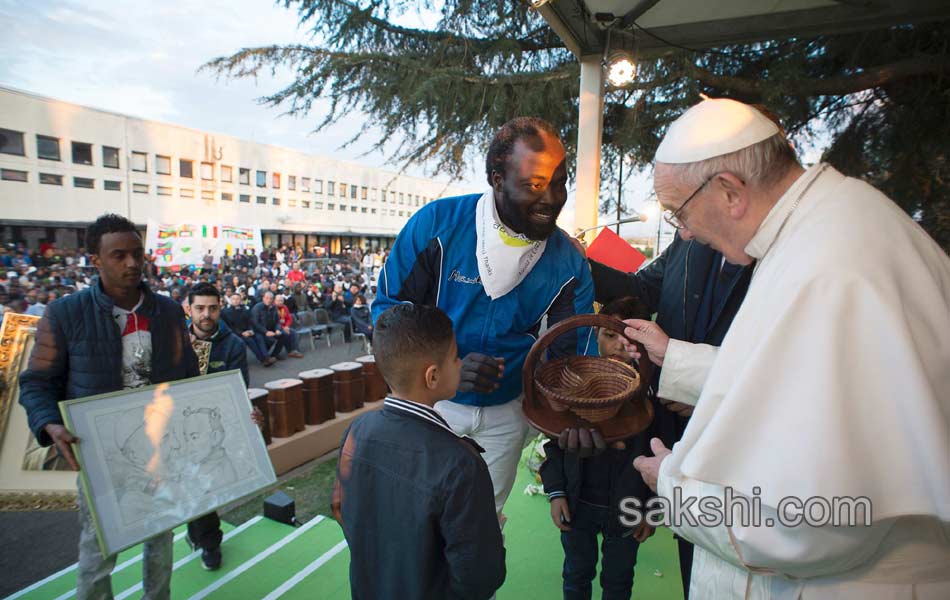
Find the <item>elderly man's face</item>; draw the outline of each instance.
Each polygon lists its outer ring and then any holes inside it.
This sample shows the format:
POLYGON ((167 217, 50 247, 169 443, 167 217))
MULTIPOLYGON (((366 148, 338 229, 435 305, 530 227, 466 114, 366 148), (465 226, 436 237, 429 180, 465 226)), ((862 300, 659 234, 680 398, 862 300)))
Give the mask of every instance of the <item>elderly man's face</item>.
POLYGON ((737 205, 735 195, 747 193, 744 187, 737 192, 736 184, 742 184, 735 176, 727 173, 713 178, 700 189, 693 185, 687 185, 677 178, 675 170, 667 164, 657 163, 654 172, 654 186, 658 201, 663 209, 676 212, 695 193, 683 210, 676 215, 682 227, 678 232, 684 240, 694 240, 710 246, 723 254, 728 262, 735 264, 750 264, 751 258, 743 252, 748 240, 743 240, 739 221, 744 215, 743 207, 747 206, 747 199, 743 198, 741 205, 737 205))
POLYGON ((542 132, 541 136, 535 140, 520 139, 516 141, 511 155, 508 159, 504 175, 496 172, 491 177, 497 211, 503 224, 533 240, 544 240, 557 228, 556 221, 566 201, 567 196, 566 185, 567 180, 566 155, 562 144, 557 138, 542 132))

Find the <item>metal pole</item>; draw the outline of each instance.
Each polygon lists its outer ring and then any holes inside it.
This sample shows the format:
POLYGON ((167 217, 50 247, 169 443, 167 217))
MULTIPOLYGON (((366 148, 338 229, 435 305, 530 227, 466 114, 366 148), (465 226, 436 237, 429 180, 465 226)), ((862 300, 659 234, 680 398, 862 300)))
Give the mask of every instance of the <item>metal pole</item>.
POLYGON ((622 217, 622 194, 623 172, 623 153, 622 149, 619 153, 619 175, 618 180, 617 203, 617 218, 616 232, 619 237, 620 231, 620 221, 622 217))
POLYGON ((660 239, 661 233, 661 228, 663 220, 662 213, 659 213, 657 216, 658 225, 657 230, 657 239, 654 258, 658 258, 659 254, 660 239))

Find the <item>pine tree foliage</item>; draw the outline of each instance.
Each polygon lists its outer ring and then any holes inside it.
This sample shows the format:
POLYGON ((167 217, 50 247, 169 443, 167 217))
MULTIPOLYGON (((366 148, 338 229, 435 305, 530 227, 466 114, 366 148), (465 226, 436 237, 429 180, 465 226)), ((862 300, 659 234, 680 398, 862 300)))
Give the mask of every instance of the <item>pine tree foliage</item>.
MULTIPOLYGON (((301 25, 312 30, 314 44, 241 49, 232 55, 211 60, 205 67, 224 77, 252 77, 263 71, 289 67, 296 73, 291 84, 261 99, 266 104, 283 107, 291 114, 308 115, 316 99, 328 99, 332 109, 314 126, 317 131, 355 110, 367 116, 365 125, 350 141, 360 138, 373 126, 383 133, 373 142, 378 149, 396 143, 390 158, 404 164, 427 164, 436 172, 453 177, 462 177, 469 165, 481 162, 487 142, 500 124, 517 115, 536 115, 557 124, 570 152, 574 148, 578 115, 579 65, 546 23, 522 0, 423 0, 411 3, 392 0, 282 0, 281 4, 297 9, 301 25), (419 9, 438 13, 438 22, 428 29, 394 25, 394 18, 419 9)), ((950 248, 950 22, 943 22, 858 33, 729 46, 707 51, 683 49, 638 64, 637 81, 621 90, 609 90, 605 98, 603 179, 607 190, 620 152, 633 158, 631 170, 649 165, 667 125, 703 94, 761 104, 776 114, 799 146, 817 141, 829 147, 824 158, 849 175, 862 177, 884 191, 929 231, 945 249, 950 248)))

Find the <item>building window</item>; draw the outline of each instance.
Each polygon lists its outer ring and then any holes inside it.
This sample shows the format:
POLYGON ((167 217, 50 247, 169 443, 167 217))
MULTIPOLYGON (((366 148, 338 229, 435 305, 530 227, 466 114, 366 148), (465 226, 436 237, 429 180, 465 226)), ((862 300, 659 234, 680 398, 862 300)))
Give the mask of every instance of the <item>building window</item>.
POLYGON ((149 190, 149 186, 146 184, 137 183, 133 183, 132 188, 133 193, 145 193, 147 194, 149 190))
POLYGON ((92 165, 92 144, 77 142, 71 142, 72 156, 72 162, 76 164, 92 165))
POLYGON ((331 181, 327 181, 327 194, 331 196, 335 194, 335 182, 331 181))
POLYGON ((339 196, 342 198, 346 198, 347 192, 347 184, 345 183, 340 183, 339 190, 339 196))
POLYGON ((357 206, 353 205, 351 206, 350 207, 350 211, 353 212, 357 212, 358 208, 357 206))
POLYGON ((368 210, 367 207, 362 207, 361 209, 361 213, 364 214, 366 214, 368 210))
POLYGON ((42 184, 62 186, 63 182, 63 176, 54 174, 40 173, 39 176, 39 183, 42 184))
POLYGON ((394 191, 390 191, 390 202, 393 204, 397 203, 396 202, 396 192, 394 191))
POLYGON ((256 199, 256 203, 260 205, 264 205, 267 201, 266 197, 262 196, 257 196, 256 199))
POLYGON ((306 200, 301 200, 301 208, 308 209, 310 208, 310 201, 306 200))
MULTIPOLYGON (((102 148, 102 163, 104 167, 118 169, 120 165, 119 160, 119 149, 114 147, 104 146, 102 148)), ((84 164, 91 164, 91 151, 90 154, 90 162, 84 164)))
POLYGON ((280 189, 281 185, 281 175, 282 174, 274 172, 272 178, 272 188, 276 189, 280 189))
POLYGON ((239 196, 239 202, 244 203, 250 203, 250 195, 246 194, 242 194, 240 195, 239 196))
POLYGON ((288 199, 288 204, 287 202, 288 207, 296 207, 297 205, 297 200, 295 199, 288 199))
POLYGON ((314 209, 321 210, 323 209, 323 202, 320 202, 318 201, 313 204, 314 209))
POLYGON ((417 195, 415 197, 415 205, 416 207, 420 206, 420 197, 421 196, 417 195))
POLYGON ((314 183, 314 193, 318 194, 322 194, 323 192, 323 181, 315 178, 314 183))
POLYGON ((156 173, 166 175, 171 175, 171 158, 167 156, 156 155, 156 173))
POLYGON ((404 193, 400 192, 398 195, 400 205, 404 204, 404 193))
POLYGON ((39 135, 36 136, 37 146, 37 156, 42 159, 60 161, 61 159, 59 139, 54 137, 39 135))
POLYGON ((350 198, 355 200, 356 198, 357 200, 357 186, 355 185, 351 185, 350 188, 350 198))
POLYGON ((360 192, 361 190, 361 199, 363 200, 367 200, 368 198, 368 189, 366 186, 362 186, 360 192))
POLYGON ((192 189, 186 188, 181 188, 179 191, 179 196, 183 198, 194 198, 194 192, 192 189))
POLYGON ((146 153, 133 151, 131 155, 131 159, 132 165, 131 167, 132 171, 141 172, 147 172, 147 157, 146 153))
POLYGON ((158 195, 163 196, 171 196, 173 192, 173 188, 166 186, 157 186, 156 190, 158 195))
POLYGON ((213 163, 205 162, 201 162, 201 176, 202 180, 211 181, 214 177, 214 170, 213 163))
POLYGON ((109 191, 121 191, 121 181, 115 181, 105 180, 103 183, 103 189, 109 191))
POLYGON ((404 212, 405 211, 401 210, 398 213, 399 218, 404 216, 404 212))
POLYGON ((310 178, 305 177, 301 177, 301 188, 303 192, 309 192, 310 190, 310 178))
POLYGON ((279 206, 281 205, 281 201, 280 198, 274 197, 272 197, 272 205, 275 206, 279 206))
POLYGON ((74 187, 79 188, 94 189, 94 179, 88 178, 74 177, 73 183, 74 187))
POLYGON ((214 191, 212 190, 202 190, 201 192, 201 196, 203 200, 211 200, 213 201, 215 197, 214 191))
POLYGON ((25 171, 9 169, 2 169, 0 172, 0 179, 8 181, 24 182, 28 182, 28 173, 25 171))
POLYGON ((288 189, 292 191, 296 190, 296 176, 288 176, 288 189))
POLYGON ((239 183, 243 185, 249 185, 249 179, 250 169, 246 168, 239 168, 239 183))
POLYGON ((0 153, 13 154, 11 155, 25 156, 24 139, 24 134, 21 132, 0 128, 0 153))
POLYGON ((371 210, 371 214, 377 214, 377 210, 376 208, 372 208, 371 210))
POLYGON ((266 187, 266 171, 262 171, 258 170, 256 173, 256 183, 257 187, 266 187))
POLYGON ((340 204, 339 207, 339 211, 341 212, 345 212, 347 207, 346 205, 340 204))
POLYGON ((370 192, 370 199, 375 202, 378 198, 378 192, 377 188, 372 188, 370 192))
POLYGON ((334 203, 328 203, 327 206, 327 210, 330 211, 335 210, 336 206, 334 203))
POLYGON ((230 193, 222 192, 221 195, 221 200, 224 201, 232 201, 234 196, 230 193))
POLYGON ((185 178, 193 178, 193 161, 186 159, 179 159, 180 169, 180 177, 185 178))
POLYGON ((231 183, 232 181, 232 167, 230 166, 220 165, 220 179, 222 182, 231 183))

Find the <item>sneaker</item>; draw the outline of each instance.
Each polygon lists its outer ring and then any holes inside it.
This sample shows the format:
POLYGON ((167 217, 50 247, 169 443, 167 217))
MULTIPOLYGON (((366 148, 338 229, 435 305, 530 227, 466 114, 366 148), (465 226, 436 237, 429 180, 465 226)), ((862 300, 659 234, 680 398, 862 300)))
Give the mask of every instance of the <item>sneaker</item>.
POLYGON ((293 351, 288 353, 288 357, 295 358, 303 358, 304 356, 301 352, 297 351, 293 351))
POLYGON ((220 568, 222 561, 222 554, 220 548, 216 548, 210 550, 206 549, 202 550, 201 558, 202 566, 206 571, 214 571, 220 568))

